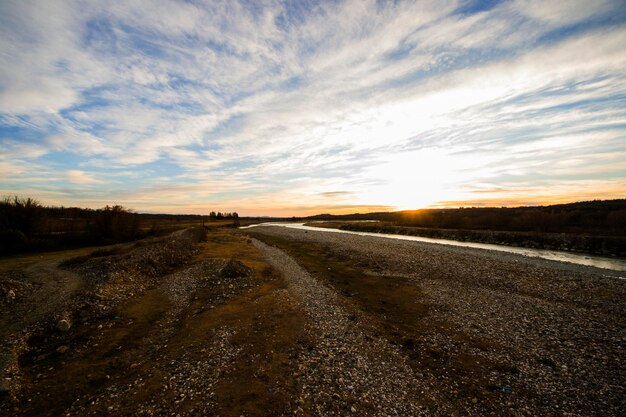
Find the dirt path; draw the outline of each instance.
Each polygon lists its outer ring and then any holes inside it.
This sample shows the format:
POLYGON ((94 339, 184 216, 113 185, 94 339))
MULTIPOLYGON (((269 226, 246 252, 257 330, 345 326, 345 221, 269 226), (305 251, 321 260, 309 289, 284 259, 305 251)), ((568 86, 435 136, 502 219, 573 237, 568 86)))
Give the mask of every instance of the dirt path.
MULTIPOLYGON (((59 270, 58 265, 58 260, 47 260, 28 266, 21 274, 1 273, 0 279, 7 292, 11 291, 11 297, 5 297, 4 302, 0 307, 0 370, 2 374, 19 374, 19 355, 25 350, 30 329, 37 326, 43 322, 53 320, 67 310, 69 302, 84 285, 84 280, 78 275, 69 271, 59 270)), ((1 388, 6 389, 6 381, 0 380, 1 388)), ((13 382, 19 384, 18 378, 13 382)))
MULTIPOLYGON (((20 286, 28 292, 28 302, 19 304, 13 309, 9 309, 0 318, 0 327, 3 333, 14 331, 17 325, 21 327, 31 325, 55 312, 62 311, 68 300, 85 284, 82 277, 70 271, 58 269, 58 261, 46 261, 29 266, 24 271, 22 275, 28 279, 20 281, 20 286)), ((17 289, 18 297, 22 296, 20 289, 17 289)))

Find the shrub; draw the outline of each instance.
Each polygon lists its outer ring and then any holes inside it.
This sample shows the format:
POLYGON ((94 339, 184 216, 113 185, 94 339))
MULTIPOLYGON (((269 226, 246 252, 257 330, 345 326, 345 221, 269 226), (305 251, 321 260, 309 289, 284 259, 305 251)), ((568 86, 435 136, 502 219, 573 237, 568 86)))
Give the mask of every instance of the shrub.
POLYGON ((44 223, 44 210, 37 200, 30 198, 22 198, 16 196, 12 197, 5 197, 0 203, 0 230, 6 232, 10 230, 19 231, 27 238, 29 238, 39 231, 40 226, 44 223))

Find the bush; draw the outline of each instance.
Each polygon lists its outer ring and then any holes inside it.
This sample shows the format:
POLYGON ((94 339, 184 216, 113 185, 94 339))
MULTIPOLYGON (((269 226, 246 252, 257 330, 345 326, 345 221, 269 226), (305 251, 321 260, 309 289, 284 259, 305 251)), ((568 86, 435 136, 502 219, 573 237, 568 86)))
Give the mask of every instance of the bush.
POLYGON ((0 203, 0 231, 7 232, 11 230, 20 232, 28 239, 38 232, 40 228, 44 223, 45 215, 43 207, 35 200, 31 198, 22 198, 15 196, 13 197, 5 197, 0 203))
POLYGON ((107 205, 104 209, 97 210, 93 220, 89 227, 89 232, 95 240, 103 239, 106 241, 116 242, 130 240, 138 236, 139 229, 139 218, 130 210, 119 205, 111 206, 107 205))

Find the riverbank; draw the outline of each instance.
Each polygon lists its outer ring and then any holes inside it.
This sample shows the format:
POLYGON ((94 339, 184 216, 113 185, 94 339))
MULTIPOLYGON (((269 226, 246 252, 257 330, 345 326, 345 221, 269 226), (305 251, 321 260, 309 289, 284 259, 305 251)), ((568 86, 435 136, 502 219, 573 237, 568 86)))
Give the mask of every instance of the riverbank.
MULTIPOLYGON (((429 415, 620 415, 625 406, 626 365, 622 361, 626 344, 626 282, 610 278, 605 270, 491 251, 373 237, 277 227, 257 227, 245 232, 285 252, 314 278, 338 295, 338 301, 360 329, 376 341, 384 340, 401 353, 402 361, 379 357, 383 363, 408 364, 414 377, 407 392, 417 392, 416 397, 399 395, 398 401, 420 406, 429 415)), ((327 386, 313 387, 323 392, 341 390, 342 366, 334 365, 326 368, 330 381, 327 386)))
POLYGON ((602 236, 583 234, 524 232, 481 230, 449 229, 442 229, 400 226, 395 226, 387 223, 377 222, 316 222, 307 224, 312 226, 319 227, 337 228, 343 230, 362 232, 404 235, 472 242, 504 245, 540 249, 565 251, 611 257, 626 257, 626 236, 602 236))

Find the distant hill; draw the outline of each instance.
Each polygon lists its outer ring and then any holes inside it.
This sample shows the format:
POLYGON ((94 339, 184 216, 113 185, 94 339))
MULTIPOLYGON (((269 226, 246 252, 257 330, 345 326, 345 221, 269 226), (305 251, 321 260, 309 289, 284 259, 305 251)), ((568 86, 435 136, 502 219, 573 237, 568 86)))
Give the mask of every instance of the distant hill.
POLYGON ((625 236, 626 232, 626 199, 617 199, 613 200, 598 200, 545 206, 486 208, 426 209, 391 212, 359 213, 343 215, 322 214, 303 218, 303 220, 377 220, 391 223, 398 226, 406 226, 449 229, 515 231, 561 233, 582 233, 625 236))

